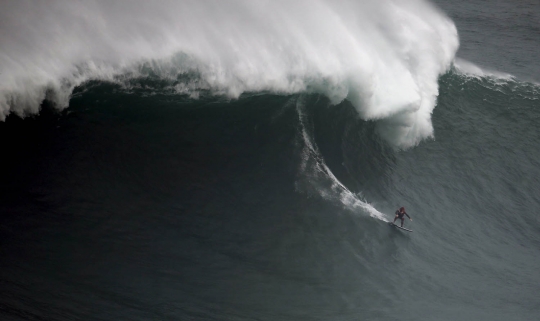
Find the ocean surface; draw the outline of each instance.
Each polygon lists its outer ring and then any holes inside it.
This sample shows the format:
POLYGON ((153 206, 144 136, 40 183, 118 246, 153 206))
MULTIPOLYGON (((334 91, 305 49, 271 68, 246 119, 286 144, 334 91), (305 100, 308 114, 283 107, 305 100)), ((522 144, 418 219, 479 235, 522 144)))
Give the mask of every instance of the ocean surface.
POLYGON ((285 320, 400 320, 473 321, 540 320, 540 104, 540 5, 537 0, 455 1, 209 1, 142 2, 3 1, 0 10, 0 104, 2 152, 0 158, 0 320, 285 320), (400 231, 388 224, 402 205, 413 220, 403 224, 414 232, 400 231))

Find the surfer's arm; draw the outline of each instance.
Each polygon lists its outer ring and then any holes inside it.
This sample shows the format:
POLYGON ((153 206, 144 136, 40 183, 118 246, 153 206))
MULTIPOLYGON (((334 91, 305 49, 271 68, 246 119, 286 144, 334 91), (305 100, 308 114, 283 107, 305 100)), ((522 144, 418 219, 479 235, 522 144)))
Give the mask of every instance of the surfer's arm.
POLYGON ((413 219, 405 212, 404 214, 411 220, 413 219))

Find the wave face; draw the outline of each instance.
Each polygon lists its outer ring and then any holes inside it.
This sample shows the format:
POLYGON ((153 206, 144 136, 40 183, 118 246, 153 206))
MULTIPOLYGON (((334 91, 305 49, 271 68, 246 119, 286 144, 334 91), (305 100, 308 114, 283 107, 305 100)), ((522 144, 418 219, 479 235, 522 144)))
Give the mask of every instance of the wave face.
POLYGON ((130 88, 108 82, 90 82, 75 89, 69 108, 59 115, 45 104, 40 116, 21 120, 12 115, 0 127, 0 135, 19 139, 5 141, 0 176, 0 238, 4 262, 0 268, 0 315, 8 320, 41 319, 164 319, 257 320, 342 319, 416 320, 425 315, 437 315, 437 320, 534 320, 538 310, 540 232, 534 210, 540 203, 536 190, 540 179, 538 117, 539 86, 510 79, 465 74, 454 68, 440 78, 439 106, 433 116, 436 138, 401 152, 380 137, 376 123, 360 119, 354 106, 347 100, 335 106, 324 94, 279 95, 261 92, 241 95, 236 101, 202 92, 197 99, 171 92, 169 84, 148 80, 130 88), (415 221, 404 223, 415 232, 407 235, 386 225, 398 206, 405 206, 415 221))
POLYGON ((323 93, 335 104, 348 98, 364 120, 380 120, 380 134, 398 147, 409 147, 432 135, 431 114, 436 102, 438 76, 448 68, 458 47, 457 31, 452 21, 428 3, 421 1, 344 1, 165 1, 151 4, 145 1, 85 2, 54 1, 43 3, 28 1, 6 1, 1 14, 0 55, 0 113, 4 119, 11 111, 21 115, 38 112, 41 102, 46 98, 62 108, 68 105, 69 97, 74 87, 91 79, 115 81, 153 73, 169 80, 195 73, 201 79, 177 86, 178 91, 189 91, 196 96, 198 90, 207 89, 237 99, 243 92, 264 91, 289 94, 304 92, 323 93))

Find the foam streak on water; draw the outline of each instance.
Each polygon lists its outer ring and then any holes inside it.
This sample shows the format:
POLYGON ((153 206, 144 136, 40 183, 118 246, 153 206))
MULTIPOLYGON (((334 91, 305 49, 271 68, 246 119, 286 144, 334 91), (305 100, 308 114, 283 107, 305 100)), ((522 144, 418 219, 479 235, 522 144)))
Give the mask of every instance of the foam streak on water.
POLYGON ((301 178, 308 181, 309 188, 314 188, 319 195, 325 199, 339 202, 345 208, 355 213, 363 212, 368 214, 372 217, 387 222, 388 221, 384 214, 380 212, 369 203, 353 193, 343 184, 335 176, 327 165, 322 156, 308 129, 310 123, 306 114, 303 101, 300 99, 296 101, 296 109, 299 119, 299 131, 302 149, 302 160, 300 166, 301 178))
POLYGON ((237 97, 243 92, 264 90, 283 93, 313 91, 325 94, 335 103, 349 98, 364 119, 384 119, 380 127, 381 135, 401 147, 411 146, 432 134, 431 113, 436 103, 438 76, 448 68, 458 47, 457 31, 452 21, 427 2, 418 0, 398 1, 325 1, 321 0, 273 1, 162 1, 158 3, 142 1, 88 2, 72 2, 56 0, 44 2, 22 1, 4 1, 0 16, 0 119, 12 112, 22 115, 38 112, 41 101, 46 98, 55 102, 61 108, 67 106, 72 89, 88 79, 118 80, 119 75, 138 76, 144 62, 152 61, 157 75, 174 78, 185 71, 196 70, 206 85, 217 93, 237 97), (190 59, 173 59, 179 52, 190 59))

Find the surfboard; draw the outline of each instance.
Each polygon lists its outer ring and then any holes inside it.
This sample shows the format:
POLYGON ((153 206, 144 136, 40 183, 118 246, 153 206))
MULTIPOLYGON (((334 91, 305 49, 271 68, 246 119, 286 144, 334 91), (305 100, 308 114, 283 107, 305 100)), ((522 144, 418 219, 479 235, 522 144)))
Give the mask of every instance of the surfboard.
POLYGON ((389 225, 396 227, 396 228, 404 230, 409 232, 413 232, 412 230, 399 226, 391 222, 389 222, 389 225))

